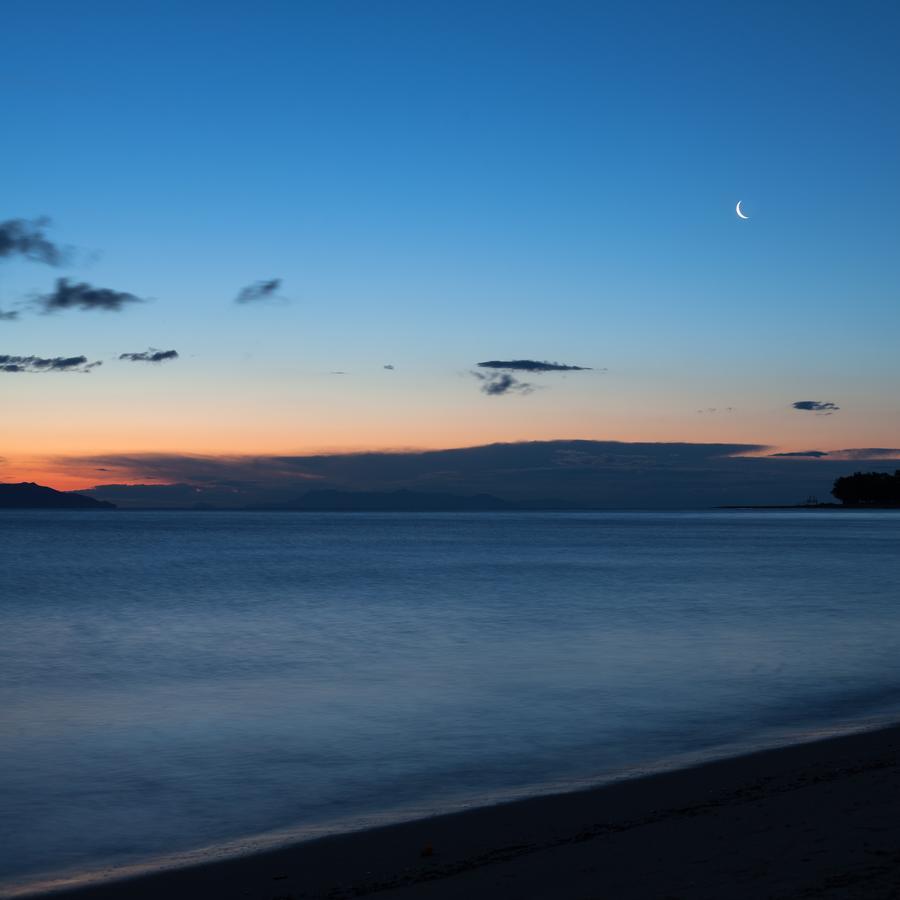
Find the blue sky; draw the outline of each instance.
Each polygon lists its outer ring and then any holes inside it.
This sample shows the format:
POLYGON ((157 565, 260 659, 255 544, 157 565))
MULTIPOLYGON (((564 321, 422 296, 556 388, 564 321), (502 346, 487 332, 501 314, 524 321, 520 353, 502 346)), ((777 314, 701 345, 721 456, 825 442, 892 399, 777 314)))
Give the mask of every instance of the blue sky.
MULTIPOLYGON (((13 259, 0 267, 0 308, 8 309, 61 274, 154 299, 121 313, 67 312, 0 323, 0 352, 46 355, 83 353, 106 363, 90 375, 4 378, 0 398, 20 424, 16 452, 49 452, 50 435, 37 416, 97 422, 92 450, 138 448, 153 432, 152 449, 248 449, 247 423, 258 432, 259 449, 302 449, 307 446, 432 446, 529 437, 750 440, 781 445, 874 446, 900 435, 897 338, 900 322, 897 208, 900 204, 900 68, 895 46, 900 10, 894 3, 190 3, 49 3, 10 6, 0 39, 4 86, 1 219, 50 215, 55 239, 80 248, 77 265, 64 272, 13 259), (484 397, 468 372, 479 359, 546 358, 610 371, 542 380, 545 389, 523 397, 484 397), (242 285, 277 276, 290 303, 240 307, 231 302, 242 285), (176 347, 183 358, 164 369, 115 362, 119 352, 176 347), (840 415, 817 417, 789 410, 791 401, 810 398, 840 402, 840 415), (698 422, 696 409, 728 406, 735 412, 698 422), (186 424, 206 415, 206 443, 186 424), (743 223, 733 213, 738 199, 752 218, 743 223)), ((66 432, 59 452, 91 444, 66 432)))

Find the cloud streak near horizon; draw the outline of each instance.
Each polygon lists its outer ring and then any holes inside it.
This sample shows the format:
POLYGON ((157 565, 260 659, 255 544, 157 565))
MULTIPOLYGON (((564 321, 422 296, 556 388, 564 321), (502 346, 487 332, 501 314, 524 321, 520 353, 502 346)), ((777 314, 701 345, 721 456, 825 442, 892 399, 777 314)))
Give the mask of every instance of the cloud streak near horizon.
POLYGON ((484 468, 493 471, 557 470, 613 468, 619 471, 662 465, 669 467, 693 466, 702 461, 735 458, 769 449, 763 444, 635 443, 604 441, 576 440, 489 444, 475 447, 432 450, 341 452, 324 454, 243 456, 231 455, 212 456, 165 453, 109 454, 55 458, 67 469, 72 466, 104 467, 128 479, 233 486, 239 484, 260 484, 287 479, 330 479, 346 484, 387 486, 434 475, 455 477, 454 473, 484 468))
POLYGON ((771 457, 776 458, 823 458, 830 454, 826 451, 809 450, 811 451, 798 451, 782 452, 770 454, 771 457))

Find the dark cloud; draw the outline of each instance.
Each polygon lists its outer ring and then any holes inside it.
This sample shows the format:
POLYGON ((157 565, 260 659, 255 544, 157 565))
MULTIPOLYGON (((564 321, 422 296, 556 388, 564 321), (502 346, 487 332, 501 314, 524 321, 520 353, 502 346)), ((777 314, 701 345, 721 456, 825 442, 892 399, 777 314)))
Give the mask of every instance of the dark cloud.
POLYGON ((802 503, 810 494, 826 498, 836 477, 852 473, 861 458, 866 469, 892 471, 897 468, 896 459, 862 459, 868 450, 840 452, 861 454, 858 459, 760 457, 773 448, 751 444, 631 443, 604 441, 539 441, 442 450, 329 454, 310 456, 218 457, 162 455, 118 455, 54 460, 60 471, 84 474, 99 466, 110 470, 102 475, 114 484, 88 492, 96 498, 110 500, 120 505, 191 505, 197 501, 223 507, 289 502, 313 488, 353 491, 393 491, 404 489, 470 496, 484 492, 513 502, 541 501, 546 505, 605 508, 685 509, 725 505, 802 503))
POLYGON ((87 372, 96 367, 102 365, 101 361, 89 362, 86 356, 44 358, 33 356, 13 356, 0 354, 0 371, 9 373, 28 372, 47 372, 51 371, 64 372, 87 372))
POLYGON ((176 350, 161 351, 151 348, 144 352, 124 353, 120 354, 118 358, 122 360, 138 361, 156 363, 177 359, 180 356, 176 350))
POLYGON ((500 396, 510 393, 528 394, 535 390, 534 385, 519 380, 507 372, 494 372, 488 375, 477 372, 471 373, 482 382, 480 391, 489 396, 500 396))
POLYGON ((144 302, 142 299, 130 293, 92 286, 86 283, 71 283, 65 278, 58 278, 56 284, 56 289, 51 293, 40 297, 36 300, 46 313, 73 308, 85 310, 99 309, 109 311, 119 311, 127 304, 144 302))
POLYGON ((734 407, 728 407, 724 408, 712 408, 698 409, 696 413, 703 414, 729 414, 734 411, 734 407))
POLYGON ((554 362, 520 359, 516 360, 490 360, 477 363, 478 367, 511 371, 523 371, 533 373, 538 373, 562 371, 590 371, 590 368, 574 365, 567 365, 554 362))
POLYGON ((804 411, 812 411, 824 414, 830 414, 840 409, 834 402, 829 402, 806 400, 793 402, 792 406, 794 409, 804 411))
POLYGON ((51 223, 46 217, 33 220, 13 219, 0 223, 0 258, 18 256, 34 261, 52 265, 59 265, 65 261, 69 254, 67 249, 61 247, 47 238, 43 230, 51 223))
POLYGON ((795 451, 770 454, 773 457, 785 457, 808 458, 821 458, 829 455, 829 453, 825 451, 809 450, 811 451, 795 451))
POLYGON ((251 285, 246 286, 240 291, 235 299, 235 303, 244 304, 278 298, 277 292, 282 284, 282 279, 271 279, 258 281, 251 285))
POLYGON ((391 371, 395 370, 395 366, 392 364, 387 364, 382 367, 386 370, 390 370, 391 371))
POLYGON ((154 505, 153 494, 160 489, 159 502, 174 484, 185 487, 180 503, 189 496, 187 488, 203 490, 206 500, 219 505, 241 506, 250 503, 284 501, 314 488, 387 491, 402 489, 466 494, 493 493, 515 499, 558 497, 602 505, 647 505, 643 477, 652 473, 651 482, 658 485, 663 473, 690 473, 691 478, 702 484, 704 472, 721 465, 742 465, 756 460, 733 459, 736 454, 764 451, 764 446, 745 444, 635 444, 588 441, 545 441, 426 451, 371 452, 293 456, 187 456, 171 454, 128 454, 56 459, 62 471, 83 471, 104 467, 117 487, 106 486, 91 495, 118 503, 136 505, 134 488, 126 482, 142 484, 138 503, 154 505), (635 492, 632 504, 622 502, 624 493, 635 492), (609 504, 603 498, 610 491, 609 504))
POLYGON ((0 310, 0 321, 11 321, 16 320, 19 316, 18 311, 6 311, 0 310))

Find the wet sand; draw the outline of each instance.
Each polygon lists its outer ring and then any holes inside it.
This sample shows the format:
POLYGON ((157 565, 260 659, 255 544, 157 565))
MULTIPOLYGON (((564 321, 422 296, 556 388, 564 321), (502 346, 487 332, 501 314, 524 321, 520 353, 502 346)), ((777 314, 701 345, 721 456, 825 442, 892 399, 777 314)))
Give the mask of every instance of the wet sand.
POLYGON ((697 898, 900 898, 900 726, 774 750, 574 793, 543 797, 308 842, 275 851, 53 894, 67 900, 134 900, 214 898, 218 900, 290 900, 376 896, 381 899, 532 898, 611 900, 697 898))

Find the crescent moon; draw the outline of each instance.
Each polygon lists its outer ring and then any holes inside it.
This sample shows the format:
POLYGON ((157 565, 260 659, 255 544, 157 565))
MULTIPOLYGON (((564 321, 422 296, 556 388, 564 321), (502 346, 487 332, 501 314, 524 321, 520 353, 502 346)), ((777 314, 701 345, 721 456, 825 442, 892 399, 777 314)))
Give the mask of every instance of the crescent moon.
POLYGON ((742 201, 738 201, 736 205, 735 210, 738 216, 742 219, 749 219, 749 217, 743 213, 741 209, 741 205, 742 201))

